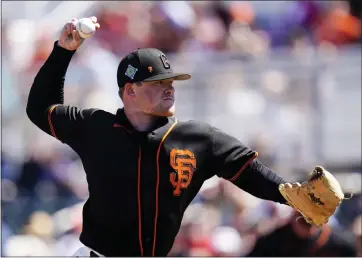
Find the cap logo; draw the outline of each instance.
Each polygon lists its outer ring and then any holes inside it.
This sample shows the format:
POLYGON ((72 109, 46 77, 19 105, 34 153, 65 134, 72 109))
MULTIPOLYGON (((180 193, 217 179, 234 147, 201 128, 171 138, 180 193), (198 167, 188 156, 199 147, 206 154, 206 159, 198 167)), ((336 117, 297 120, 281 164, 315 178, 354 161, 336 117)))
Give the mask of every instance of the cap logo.
POLYGON ((132 79, 133 80, 135 75, 138 70, 138 69, 132 66, 133 65, 128 65, 128 67, 125 73, 125 75, 132 79))
POLYGON ((163 66, 167 69, 169 69, 171 67, 169 62, 168 61, 167 57, 163 54, 161 54, 160 56, 161 62, 162 60, 163 66))
POLYGON ((148 69, 151 74, 153 70, 152 66, 149 66, 148 69))

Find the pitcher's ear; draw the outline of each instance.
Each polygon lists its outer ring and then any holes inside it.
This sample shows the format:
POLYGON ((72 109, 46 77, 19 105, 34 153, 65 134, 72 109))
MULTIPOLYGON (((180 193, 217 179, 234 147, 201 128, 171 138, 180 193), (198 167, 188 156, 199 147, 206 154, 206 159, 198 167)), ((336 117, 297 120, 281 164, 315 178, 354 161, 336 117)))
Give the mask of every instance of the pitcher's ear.
POLYGON ((129 96, 135 96, 134 85, 130 83, 126 83, 125 87, 124 88, 125 94, 127 94, 129 96))

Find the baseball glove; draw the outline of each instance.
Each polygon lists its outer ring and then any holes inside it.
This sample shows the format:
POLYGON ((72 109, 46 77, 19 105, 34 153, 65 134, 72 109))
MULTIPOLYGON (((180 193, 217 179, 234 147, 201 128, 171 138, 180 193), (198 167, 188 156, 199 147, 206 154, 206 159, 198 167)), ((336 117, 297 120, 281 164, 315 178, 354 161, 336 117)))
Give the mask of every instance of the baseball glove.
POLYGON ((333 215, 336 209, 345 198, 339 183, 333 175, 320 166, 316 166, 314 170, 310 175, 307 181, 303 182, 302 184, 298 183, 287 183, 279 185, 279 190, 286 200, 288 204, 299 212, 309 224, 315 225, 319 227, 328 222, 329 218, 333 215))

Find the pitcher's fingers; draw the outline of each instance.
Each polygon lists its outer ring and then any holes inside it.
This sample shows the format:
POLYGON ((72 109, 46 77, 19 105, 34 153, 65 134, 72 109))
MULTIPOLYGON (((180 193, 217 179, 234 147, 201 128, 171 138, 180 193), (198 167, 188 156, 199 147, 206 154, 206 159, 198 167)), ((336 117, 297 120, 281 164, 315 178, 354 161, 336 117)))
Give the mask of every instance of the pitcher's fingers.
POLYGON ((97 17, 93 16, 89 18, 94 22, 92 23, 97 23, 97 17))
POLYGON ((70 23, 71 23, 71 32, 76 29, 76 25, 78 21, 78 19, 74 18, 73 18, 70 23))
POLYGON ((80 42, 82 40, 79 34, 76 30, 73 30, 72 32, 73 40, 77 41, 75 42, 80 42))
POLYGON ((100 27, 100 24, 98 23, 97 24, 96 22, 95 27, 97 31, 100 27))
POLYGON ((61 35, 64 37, 67 37, 71 32, 69 24, 69 23, 70 22, 66 23, 63 27, 61 31, 61 35))
POLYGON ((73 29, 72 28, 72 23, 71 22, 67 22, 69 23, 65 24, 64 28, 65 28, 69 36, 70 33, 71 35, 71 33, 73 29))

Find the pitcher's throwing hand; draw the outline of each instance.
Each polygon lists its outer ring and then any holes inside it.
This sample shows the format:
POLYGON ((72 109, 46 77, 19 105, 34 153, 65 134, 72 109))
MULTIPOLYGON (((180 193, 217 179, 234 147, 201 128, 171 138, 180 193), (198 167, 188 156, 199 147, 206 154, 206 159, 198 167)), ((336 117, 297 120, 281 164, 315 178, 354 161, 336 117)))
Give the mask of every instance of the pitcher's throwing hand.
MULTIPOLYGON (((74 18, 73 19, 66 23, 63 28, 60 34, 58 41, 58 46, 59 46, 70 51, 74 51, 75 50, 83 43, 85 39, 81 37, 76 29, 76 24, 78 23, 78 19, 74 18)), ((88 18, 95 24, 96 31, 100 28, 100 24, 98 23, 97 22, 97 17, 93 16, 88 18)))

